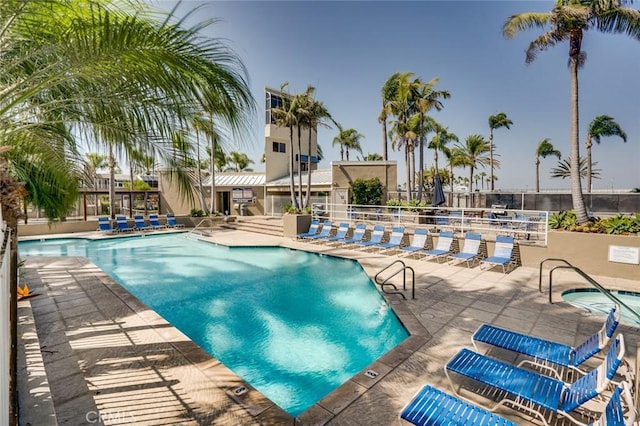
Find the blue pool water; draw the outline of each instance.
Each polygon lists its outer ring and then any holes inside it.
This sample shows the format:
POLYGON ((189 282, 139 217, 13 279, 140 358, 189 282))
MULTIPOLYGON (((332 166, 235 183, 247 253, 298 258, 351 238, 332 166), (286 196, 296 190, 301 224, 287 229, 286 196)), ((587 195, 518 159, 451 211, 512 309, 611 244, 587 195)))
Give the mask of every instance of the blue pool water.
POLYGON ((19 243, 19 256, 86 256, 120 284, 291 415, 298 415, 405 339, 408 334, 357 262, 282 248, 230 248, 190 239, 175 234, 90 241, 81 239, 57 239, 19 243))
MULTIPOLYGON (((582 289, 574 289, 563 292, 562 295, 563 300, 575 306, 605 318, 614 305, 613 301, 596 289, 592 288, 584 288, 582 289)), ((629 308, 635 312, 640 314, 640 293, 628 291, 616 290, 610 292, 629 308)), ((640 319, 626 307, 621 307, 621 321, 627 325, 640 326, 640 319)))

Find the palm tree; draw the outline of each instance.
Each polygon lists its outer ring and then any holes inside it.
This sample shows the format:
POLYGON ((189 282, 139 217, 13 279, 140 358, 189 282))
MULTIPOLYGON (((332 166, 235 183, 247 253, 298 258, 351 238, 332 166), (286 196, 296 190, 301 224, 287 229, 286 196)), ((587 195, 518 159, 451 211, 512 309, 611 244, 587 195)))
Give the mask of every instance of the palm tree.
POLYGON ((535 188, 536 192, 540 192, 539 179, 539 173, 540 157, 545 158, 551 155, 556 156, 560 161, 561 157, 561 152, 555 149, 551 142, 549 138, 544 138, 538 145, 536 149, 535 165, 536 167, 536 184, 535 188))
MULTIPOLYGON (((6 147, 2 180, 6 185, 0 201, 7 226, 16 232, 20 205, 14 201, 26 194, 27 185, 10 185, 12 179, 30 178, 29 189, 35 208, 43 208, 50 220, 65 217, 70 199, 78 196, 77 183, 81 175, 70 160, 79 158, 77 139, 79 134, 96 145, 108 146, 110 154, 123 151, 125 146, 158 157, 171 171, 172 180, 179 184, 178 190, 188 196, 192 183, 187 174, 172 158, 172 147, 166 143, 172 133, 181 128, 195 111, 210 111, 235 132, 246 130, 247 117, 256 110, 246 80, 246 71, 239 57, 220 40, 203 37, 200 31, 216 21, 214 19, 185 29, 184 23, 193 17, 189 14, 179 21, 173 14, 154 14, 146 3, 84 0, 51 0, 44 2, 14 1, 0 2, 0 42, 3 54, 0 58, 0 126, 3 130, 1 144, 6 147), (23 174, 27 163, 39 166, 39 174, 23 174), (60 197, 40 196, 44 191, 51 193, 65 189, 60 197), (75 181, 76 189, 66 184, 75 181)), ((17 239, 13 237, 11 251, 11 335, 15 342, 15 315, 17 279, 17 239)))
POLYGON ((228 157, 228 162, 234 166, 226 169, 230 171, 241 172, 252 172, 253 170, 247 166, 254 163, 245 153, 241 153, 236 151, 232 151, 228 157))
MULTIPOLYGON (((303 204, 302 208, 309 206, 311 194, 311 168, 312 146, 312 135, 317 133, 318 126, 329 127, 325 120, 329 119, 337 125, 322 102, 314 99, 313 95, 315 91, 315 87, 308 86, 307 91, 305 92, 307 108, 306 109, 307 113, 304 117, 304 125, 307 129, 308 133, 307 156, 306 168, 307 172, 306 198, 303 204)), ((316 150, 320 150, 318 146, 316 150)))
MULTIPOLYGON (((570 158, 566 158, 558 162, 557 166, 551 170, 551 178, 572 178, 572 163, 570 158)), ((587 161, 585 157, 580 157, 579 161, 578 161, 580 173, 580 178, 586 178, 588 171, 587 161)), ((591 173, 592 178, 599 179, 601 169, 592 168, 591 173)), ((598 163, 594 162, 593 167, 598 163)))
POLYGON ((335 136, 333 140, 333 145, 340 145, 340 150, 341 160, 344 160, 346 156, 346 161, 349 161, 349 151, 350 149, 358 152, 362 154, 362 150, 360 144, 360 140, 365 136, 361 134, 356 130, 352 128, 344 129, 341 124, 337 123, 338 131, 338 135, 335 136))
POLYGON ((586 145, 587 157, 587 167, 588 169, 586 177, 586 191, 591 192, 592 188, 591 179, 592 157, 591 149, 592 147, 592 140, 599 144, 602 136, 619 136, 625 143, 627 139, 626 133, 622 129, 618 123, 616 123, 612 117, 605 115, 599 115, 590 124, 588 129, 586 145))
POLYGON ((495 129, 504 127, 510 130, 510 127, 513 123, 507 116, 505 112, 501 112, 495 115, 491 115, 488 120, 490 131, 489 139, 490 149, 490 166, 491 186, 491 191, 495 190, 494 189, 493 180, 494 172, 494 149, 495 147, 493 142, 494 138, 493 134, 495 129))
POLYGON ((383 156, 377 153, 368 153, 366 156, 362 157, 362 161, 382 161, 384 160, 383 156))
POLYGON ((391 113, 389 103, 397 97, 398 83, 402 73, 396 72, 389 77, 385 82, 381 90, 382 100, 382 108, 378 118, 378 121, 382 124, 383 152, 382 154, 384 161, 388 161, 388 141, 387 120, 391 113))
POLYGON ((474 170, 480 165, 485 166, 490 164, 490 158, 486 155, 490 150, 489 143, 481 135, 475 134, 476 135, 471 135, 466 138, 464 144, 459 143, 455 145, 457 146, 461 164, 470 168, 468 180, 470 192, 473 192, 473 180, 474 170))
POLYGON ((295 159, 294 154, 294 128, 298 126, 297 106, 294 99, 286 90, 288 82, 281 84, 280 91, 282 98, 282 106, 277 108, 272 108, 271 111, 272 116, 277 126, 289 129, 289 155, 290 195, 293 208, 297 211, 301 211, 301 206, 295 192, 294 171, 294 163, 295 159))
POLYGON ((484 189, 484 185, 487 174, 487 173, 483 171, 484 172, 480 172, 479 174, 481 181, 481 187, 483 191, 484 189))
MULTIPOLYGON (((97 189, 97 170, 107 167, 107 157, 101 154, 90 152, 86 154, 87 160, 86 165, 86 169, 87 177, 90 181, 94 190, 97 189)), ((98 206, 99 202, 99 198, 97 194, 94 194, 95 215, 99 214, 98 206)))
POLYGON ((573 207, 578 224, 582 224, 588 221, 588 217, 581 187, 579 157, 579 112, 578 69, 585 63, 586 55, 581 50, 584 31, 593 30, 604 33, 625 34, 640 41, 640 15, 637 10, 620 5, 631 2, 623 0, 611 1, 599 1, 557 0, 556 5, 551 12, 531 12, 510 16, 503 27, 503 34, 510 39, 522 30, 550 27, 548 31, 539 36, 529 44, 526 54, 526 63, 532 63, 538 53, 563 41, 569 41, 569 64, 571 79, 571 136, 570 140, 571 176, 571 187, 573 207))
POLYGON ((437 127, 437 123, 433 118, 425 116, 429 111, 434 108, 439 111, 444 107, 440 99, 449 99, 451 94, 447 91, 436 91, 432 89, 439 80, 437 77, 428 82, 423 84, 418 84, 415 95, 415 107, 419 120, 418 137, 419 135, 419 173, 418 196, 418 200, 422 201, 423 174, 424 166, 424 147, 426 134, 435 131, 437 127))
POLYGON ((447 127, 445 127, 438 125, 435 130, 435 135, 428 144, 428 148, 434 150, 434 166, 438 172, 438 152, 444 152, 448 143, 453 141, 458 143, 459 139, 454 133, 449 132, 447 127))

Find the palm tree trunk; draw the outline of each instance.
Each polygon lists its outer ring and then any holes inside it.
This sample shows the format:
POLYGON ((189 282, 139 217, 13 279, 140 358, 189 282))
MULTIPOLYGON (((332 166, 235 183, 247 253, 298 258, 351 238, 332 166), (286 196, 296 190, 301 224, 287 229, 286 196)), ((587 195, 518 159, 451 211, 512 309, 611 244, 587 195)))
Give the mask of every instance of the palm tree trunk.
POLYGON ((406 180, 407 202, 412 199, 411 198, 411 194, 412 190, 411 185, 411 175, 410 154, 408 145, 408 141, 405 141, 405 158, 406 180))
POLYGON ((387 134, 386 119, 385 119, 382 124, 383 142, 383 157, 384 161, 388 161, 388 145, 387 134))
POLYGON ((494 166, 493 149, 494 145, 493 144, 493 128, 490 128, 489 144, 490 146, 490 163, 491 183, 491 191, 494 191, 494 166))
POLYGON ((211 207, 210 212, 214 214, 217 210, 217 207, 215 179, 215 155, 217 147, 216 140, 216 135, 211 135, 210 145, 211 149, 210 159, 211 175, 211 182, 210 186, 211 192, 211 207))
POLYGON ((290 150, 289 161, 290 186, 290 192, 292 204, 292 207, 298 210, 299 208, 295 191, 295 185, 293 172, 294 170, 294 158, 293 131, 293 127, 289 125, 290 133, 290 142, 289 146, 290 150))
POLYGON ((109 195, 110 215, 111 219, 115 219, 115 169, 116 165, 115 158, 113 152, 113 145, 109 143, 109 195))
POLYGON ((9 298, 10 349, 9 366, 9 391, 10 399, 9 403, 10 417, 10 424, 15 426, 18 413, 17 369, 17 354, 18 342, 17 325, 18 321, 17 308, 18 294, 17 296, 18 276, 18 237, 17 233, 18 225, 18 217, 17 212, 13 209, 2 205, 2 217, 6 224, 5 233, 10 233, 10 246, 6 248, 10 250, 9 280, 8 284, 9 298))
POLYGON ((309 127, 308 134, 308 145, 307 168, 307 176, 306 195, 306 199, 304 203, 304 207, 310 206, 311 188, 311 147, 312 129, 313 128, 309 127))
POLYGON ((579 162, 579 123, 578 68, 577 55, 570 57, 571 85, 571 138, 570 142, 571 162, 571 189, 573 206, 578 224, 582 224, 588 221, 581 185, 579 162))
POLYGON ((419 165, 418 188, 418 201, 421 202, 423 197, 424 171, 424 136, 420 136, 419 155, 419 165))
POLYGON ((591 151, 592 145, 592 138, 590 132, 587 136, 586 150, 587 152, 587 166, 586 187, 586 191, 590 194, 592 191, 592 175, 591 177, 592 169, 592 155, 591 151))
POLYGON ((536 192, 538 192, 540 191, 539 186, 539 167, 540 161, 538 157, 536 157, 535 164, 535 178, 536 186, 535 184, 536 192))
POLYGON ((301 153, 301 128, 298 126, 297 134, 298 138, 297 142, 298 150, 297 164, 298 182, 298 190, 299 208, 302 209, 303 207, 302 203, 304 198, 303 196, 302 175, 302 169, 301 164, 302 166, 301 153))

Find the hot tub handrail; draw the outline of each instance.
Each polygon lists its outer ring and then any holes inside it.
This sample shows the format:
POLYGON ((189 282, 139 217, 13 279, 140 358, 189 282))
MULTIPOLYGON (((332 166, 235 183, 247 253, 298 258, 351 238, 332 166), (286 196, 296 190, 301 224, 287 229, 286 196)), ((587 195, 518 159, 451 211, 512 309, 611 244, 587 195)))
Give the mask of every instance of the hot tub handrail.
MULTIPOLYGON (((604 295, 620 306, 626 309, 634 315, 640 323, 640 315, 617 297, 612 294, 610 290, 607 289, 579 268, 571 264, 567 261, 563 259, 544 259, 549 260, 563 261, 567 265, 559 265, 552 268, 549 273, 549 303, 553 305, 552 296, 552 276, 555 269, 570 269, 577 273, 604 295)), ((543 260, 541 263, 542 268, 542 264, 543 260)))

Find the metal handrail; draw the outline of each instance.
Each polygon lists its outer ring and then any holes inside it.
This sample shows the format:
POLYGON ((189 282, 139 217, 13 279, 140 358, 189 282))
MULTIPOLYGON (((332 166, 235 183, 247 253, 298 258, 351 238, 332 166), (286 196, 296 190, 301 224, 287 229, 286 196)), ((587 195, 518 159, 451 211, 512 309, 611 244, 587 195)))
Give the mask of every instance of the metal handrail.
POLYGON ((187 236, 194 233, 197 229, 198 230, 205 221, 209 221, 211 224, 212 219, 210 218, 204 218, 200 220, 200 221, 196 226, 188 231, 186 235, 187 236))
POLYGON ((611 291, 605 288, 595 280, 579 268, 573 265, 564 259, 554 258, 547 258, 540 262, 539 292, 541 291, 542 279, 542 267, 544 262, 549 261, 560 261, 566 264, 552 267, 549 273, 549 303, 553 305, 552 296, 552 278, 553 272, 557 269, 570 269, 577 273, 604 295, 610 299, 615 303, 626 309, 634 315, 640 324, 640 314, 623 302, 617 297, 612 294, 611 291))
POLYGON ((399 274, 401 271, 403 274, 403 290, 407 291, 406 290, 406 271, 410 269, 412 276, 412 299, 415 299, 415 272, 413 268, 407 265, 401 260, 396 260, 390 264, 386 267, 381 270, 375 275, 374 280, 381 288, 384 293, 391 294, 400 294, 406 301, 406 296, 398 290, 395 284, 387 282, 392 278, 399 274), (403 267, 391 275, 381 282, 378 281, 378 277, 385 271, 392 267, 394 265, 399 263, 403 267), (384 288, 385 285, 390 285, 397 291, 393 292, 387 292, 384 288))

